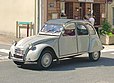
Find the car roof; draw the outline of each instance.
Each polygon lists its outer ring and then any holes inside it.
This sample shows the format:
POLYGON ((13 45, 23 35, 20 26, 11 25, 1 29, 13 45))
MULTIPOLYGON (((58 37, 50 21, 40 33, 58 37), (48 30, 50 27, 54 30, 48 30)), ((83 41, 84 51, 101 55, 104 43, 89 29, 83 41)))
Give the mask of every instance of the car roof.
POLYGON ((71 22, 75 22, 86 23, 90 23, 86 20, 81 20, 69 19, 51 19, 53 20, 49 20, 45 23, 50 24, 61 24, 61 25, 71 22))

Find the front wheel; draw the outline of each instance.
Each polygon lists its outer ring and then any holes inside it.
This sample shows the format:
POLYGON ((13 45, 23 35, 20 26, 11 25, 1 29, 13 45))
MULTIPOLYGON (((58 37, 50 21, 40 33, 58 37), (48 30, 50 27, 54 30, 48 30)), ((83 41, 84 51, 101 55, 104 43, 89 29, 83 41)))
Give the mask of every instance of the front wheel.
POLYGON ((41 56, 39 58, 37 63, 39 68, 42 69, 47 69, 51 67, 53 62, 53 56, 52 58, 53 52, 49 50, 44 50, 41 54, 41 56))
POLYGON ((102 52, 99 51, 95 52, 89 53, 89 57, 90 61, 95 61, 99 60, 101 53, 102 52))

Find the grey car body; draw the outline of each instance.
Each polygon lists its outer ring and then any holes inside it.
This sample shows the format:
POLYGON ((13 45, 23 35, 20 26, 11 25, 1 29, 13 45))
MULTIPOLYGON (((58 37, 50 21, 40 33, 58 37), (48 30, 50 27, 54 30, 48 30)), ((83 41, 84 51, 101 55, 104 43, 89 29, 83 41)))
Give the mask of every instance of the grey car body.
POLYGON ((37 62, 38 66, 42 69, 46 69, 50 67, 52 64, 54 59, 57 59, 55 60, 59 61, 59 59, 66 57, 78 55, 85 53, 88 53, 91 61, 97 61, 100 57, 100 52, 103 48, 103 47, 95 29, 88 21, 81 20, 67 19, 52 19, 54 20, 50 20, 45 23, 38 35, 33 36, 24 38, 18 42, 16 42, 11 46, 9 56, 17 65, 21 65, 25 63, 26 62, 37 62))

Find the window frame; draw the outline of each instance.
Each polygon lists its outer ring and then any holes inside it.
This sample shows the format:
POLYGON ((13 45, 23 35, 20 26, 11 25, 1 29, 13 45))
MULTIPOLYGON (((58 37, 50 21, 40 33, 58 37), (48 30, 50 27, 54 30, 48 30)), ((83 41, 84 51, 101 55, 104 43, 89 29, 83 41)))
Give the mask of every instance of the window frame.
POLYGON ((77 22, 76 24, 76 32, 78 36, 89 35, 89 33, 88 29, 85 25, 84 23, 77 22), (77 28, 78 25, 82 25, 86 28, 87 32, 87 34, 78 34, 78 26, 77 28))
POLYGON ((76 30, 76 26, 74 22, 70 22, 70 23, 65 24, 64 31, 64 36, 75 36, 76 35, 76 31, 74 30, 76 30), (74 27, 72 28, 66 28, 68 27, 72 24, 74 27), (71 33, 66 33, 67 31, 70 32, 71 30, 71 33))
POLYGON ((91 24, 87 23, 84 25, 87 27, 89 34, 90 35, 96 35, 96 30, 95 29, 91 24), (91 33, 89 27, 86 25, 88 25, 93 29, 94 33, 92 34, 91 33))

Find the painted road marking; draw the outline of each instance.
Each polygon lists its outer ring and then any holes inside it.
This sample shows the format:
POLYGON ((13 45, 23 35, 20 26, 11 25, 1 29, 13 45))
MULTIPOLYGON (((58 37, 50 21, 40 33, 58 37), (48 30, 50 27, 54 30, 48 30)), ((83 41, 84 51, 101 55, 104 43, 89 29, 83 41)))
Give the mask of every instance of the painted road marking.
MULTIPOLYGON (((6 56, 0 55, 0 62, 4 61, 8 61, 8 59, 9 61, 8 56, 6 56)), ((0 49, 0 52, 4 53, 9 54, 9 50, 5 49, 0 49)))
POLYGON ((105 49, 100 52, 112 52, 110 51, 114 52, 114 49, 105 49))
POLYGON ((110 53, 113 54, 114 54, 114 53, 110 53))
POLYGON ((9 50, 4 49, 0 49, 0 53, 1 52, 9 54, 9 50))
POLYGON ((2 56, 1 58, 0 56, 0 60, 7 60, 8 58, 8 56, 2 56))

